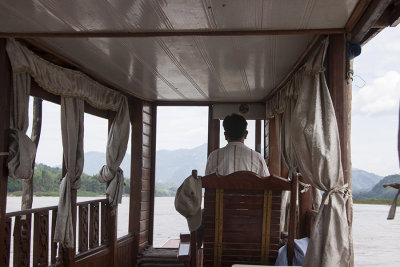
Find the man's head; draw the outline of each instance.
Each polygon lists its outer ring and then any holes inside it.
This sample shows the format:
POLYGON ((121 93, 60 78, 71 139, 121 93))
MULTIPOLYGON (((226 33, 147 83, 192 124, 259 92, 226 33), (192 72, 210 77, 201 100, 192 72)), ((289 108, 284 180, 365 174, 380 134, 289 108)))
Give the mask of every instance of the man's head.
POLYGON ((225 137, 228 142, 238 141, 243 142, 245 138, 246 138, 248 133, 246 129, 247 127, 247 122, 243 116, 234 113, 231 115, 226 116, 223 122, 223 126, 225 131, 225 137))

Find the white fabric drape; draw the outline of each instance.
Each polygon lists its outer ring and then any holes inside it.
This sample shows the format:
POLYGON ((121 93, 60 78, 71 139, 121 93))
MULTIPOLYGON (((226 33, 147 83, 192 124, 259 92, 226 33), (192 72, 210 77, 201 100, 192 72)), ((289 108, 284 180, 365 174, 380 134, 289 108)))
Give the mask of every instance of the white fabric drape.
POLYGON ((297 164, 303 177, 316 188, 325 191, 319 212, 317 216, 305 260, 304 266, 328 267, 333 266, 353 266, 351 225, 352 221, 352 199, 348 187, 344 185, 338 129, 335 113, 326 82, 322 65, 329 40, 325 40, 309 59, 301 71, 303 75, 297 102, 293 114, 291 127, 293 147, 297 164))
POLYGON ((121 103, 126 97, 116 91, 106 87, 93 80, 81 72, 68 69, 58 66, 41 58, 24 46, 23 46, 13 39, 8 39, 6 49, 11 62, 12 68, 14 73, 29 73, 32 78, 45 90, 53 94, 68 97, 74 97, 82 99, 94 107, 101 109, 118 111, 121 103))
MULTIPOLYGON (((16 157, 31 159, 30 163, 19 160, 8 164, 17 166, 17 168, 25 170, 25 164, 31 170, 35 153, 28 144, 30 140, 25 134, 28 121, 27 116, 29 91, 32 77, 43 89, 51 93, 62 97, 62 112, 61 116, 62 124, 63 143, 65 163, 67 167, 67 173, 60 186, 60 197, 55 239, 61 242, 67 247, 73 247, 74 241, 71 212, 71 189, 78 189, 80 185, 80 178, 83 167, 83 121, 84 101, 88 103, 95 108, 116 111, 117 114, 109 132, 107 148, 107 166, 103 167, 99 176, 101 181, 110 181, 107 191, 111 205, 115 205, 121 201, 124 183, 122 171, 119 167, 124 157, 129 136, 129 114, 127 100, 125 96, 96 82, 81 72, 68 69, 55 65, 41 58, 13 39, 8 39, 6 48, 12 67, 14 75, 14 87, 21 88, 16 106, 18 111, 13 113, 18 117, 11 119, 11 124, 19 127, 14 135, 21 140, 10 144, 10 155, 16 155, 16 157)), ((31 177, 31 173, 17 176, 31 177)), ((10 133, 13 134, 13 128, 10 133)))
POLYGON ((128 108, 128 104, 126 100, 122 102, 110 129, 107 143, 106 160, 107 164, 102 167, 97 178, 101 182, 109 182, 106 192, 108 196, 110 205, 114 206, 121 202, 123 193, 124 183, 123 170, 119 167, 125 155, 129 136, 129 128, 130 124, 128 108))
POLYGON ((33 169, 32 167, 36 152, 36 146, 26 134, 28 127, 28 110, 31 81, 29 74, 25 73, 14 73, 13 75, 12 110, 10 120, 10 134, 9 153, 8 162, 9 176, 13 178, 28 179, 32 178, 33 169))
POLYGON ((74 247, 74 237, 72 217, 71 206, 71 189, 80 189, 80 177, 82 173, 84 160, 83 143, 83 136, 84 130, 83 126, 84 114, 84 102, 82 99, 61 97, 61 121, 62 139, 64 154, 64 159, 66 170, 66 174, 63 178, 60 185, 59 201, 54 240, 56 242, 61 242, 65 247, 72 248, 74 247))

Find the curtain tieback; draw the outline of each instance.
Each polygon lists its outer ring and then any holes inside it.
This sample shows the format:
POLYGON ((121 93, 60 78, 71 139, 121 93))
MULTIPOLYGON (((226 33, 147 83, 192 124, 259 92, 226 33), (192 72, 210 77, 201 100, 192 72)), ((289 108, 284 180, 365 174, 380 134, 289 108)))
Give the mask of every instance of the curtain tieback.
POLYGON ((119 173, 120 168, 119 168, 116 170, 114 170, 110 167, 106 165, 104 165, 101 169, 98 175, 98 181, 101 183, 109 182, 109 181, 113 180, 117 173, 118 171, 119 173))
POLYGON ((330 195, 337 193, 342 195, 343 197, 343 198, 351 196, 351 188, 350 190, 347 183, 341 187, 337 187, 332 189, 328 191, 325 191, 325 193, 323 197, 323 202, 325 206, 327 203, 330 195))
POLYGON ((300 181, 298 181, 301 186, 303 186, 303 189, 299 192, 303 194, 304 193, 305 193, 310 189, 311 185, 309 184, 304 183, 300 181))
MULTIPOLYGON (((293 168, 290 168, 288 175, 288 180, 292 180, 293 174, 300 176, 301 174, 295 170, 297 170, 297 168, 295 167, 291 167, 293 168)), ((306 183, 304 183, 299 180, 298 179, 298 183, 304 188, 300 191, 301 194, 302 192, 302 194, 306 192, 310 189, 311 185, 306 183)))
POLYGON ((9 152, 0 152, 0 156, 8 156, 9 154, 9 152))

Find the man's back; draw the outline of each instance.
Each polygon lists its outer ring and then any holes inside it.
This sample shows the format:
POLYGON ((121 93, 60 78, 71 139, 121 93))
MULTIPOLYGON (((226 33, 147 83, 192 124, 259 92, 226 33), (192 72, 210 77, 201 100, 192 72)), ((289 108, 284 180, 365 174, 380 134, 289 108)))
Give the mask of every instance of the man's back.
POLYGON ((241 142, 230 142, 224 147, 216 150, 211 153, 208 159, 205 173, 206 175, 217 172, 215 173, 222 175, 227 175, 234 172, 239 171, 251 171, 261 176, 269 176, 270 174, 267 167, 265 162, 261 155, 257 152, 252 150, 245 145, 241 142))

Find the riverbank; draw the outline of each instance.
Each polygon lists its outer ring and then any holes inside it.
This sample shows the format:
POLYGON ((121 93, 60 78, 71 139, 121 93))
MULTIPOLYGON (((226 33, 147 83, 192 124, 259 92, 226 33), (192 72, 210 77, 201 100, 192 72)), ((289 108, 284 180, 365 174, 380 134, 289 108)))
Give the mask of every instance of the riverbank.
MULTIPOLYGON (((364 204, 381 205, 392 205, 393 201, 393 199, 353 199, 353 203, 356 204, 364 204)), ((400 199, 398 199, 397 202, 397 206, 400 206, 400 199)))
MULTIPOLYGON (((353 199, 353 203, 355 204, 386 205, 392 205, 393 199, 353 199)), ((94 192, 84 191, 78 191, 78 196, 81 197, 101 197, 106 196, 94 192)), ((59 192, 35 192, 34 195, 36 197, 55 197, 59 196, 59 192)), ((16 192, 8 193, 7 196, 10 197, 21 197, 22 195, 22 191, 14 191, 16 192)), ((397 202, 397 206, 400 206, 400 199, 398 199, 397 202)), ((159 197, 174 197, 172 196, 166 195, 168 196, 156 196, 159 197)))
MULTIPOLYGON (((100 194, 96 192, 84 191, 78 191, 77 197, 100 197, 105 196, 104 194, 100 194)), ((57 191, 52 191, 48 192, 36 192, 34 193, 34 197, 57 197, 59 196, 59 192, 57 191)), ((16 191, 14 192, 9 192, 7 195, 7 197, 21 197, 22 195, 22 191, 16 191)))

